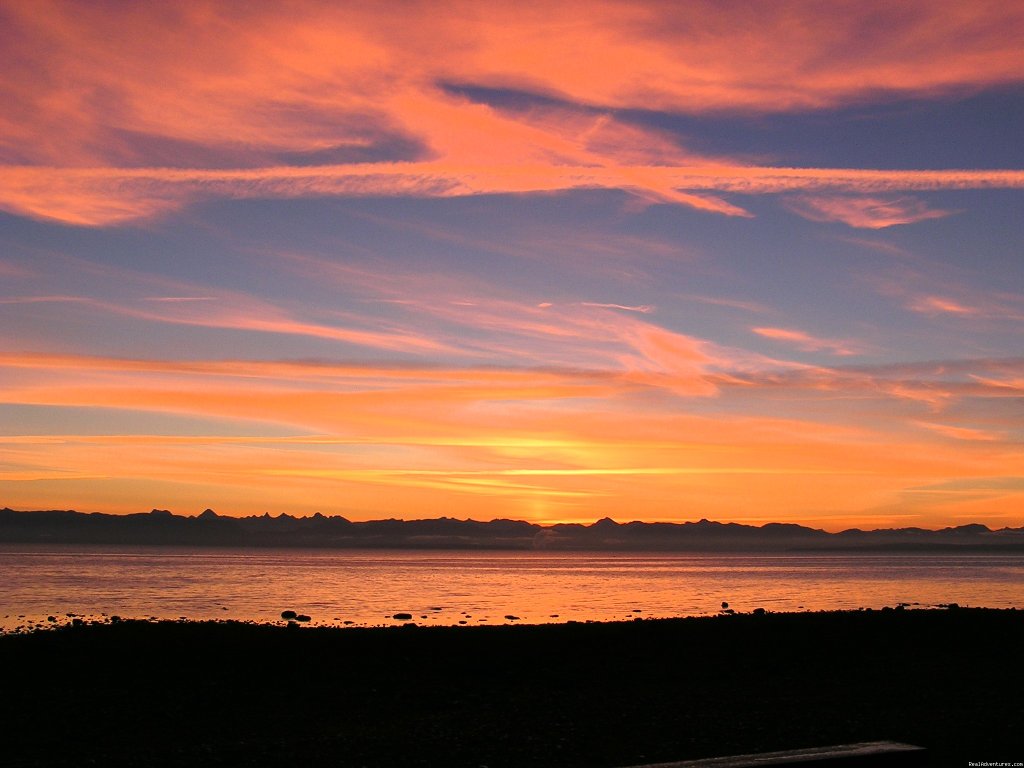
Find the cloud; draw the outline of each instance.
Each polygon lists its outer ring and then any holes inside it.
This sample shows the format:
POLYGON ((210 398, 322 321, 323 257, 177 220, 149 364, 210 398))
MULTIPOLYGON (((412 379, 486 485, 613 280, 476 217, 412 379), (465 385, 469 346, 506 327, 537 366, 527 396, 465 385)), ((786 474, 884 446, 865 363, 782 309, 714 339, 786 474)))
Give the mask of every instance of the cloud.
POLYGON ((979 441, 992 441, 1005 439, 1005 435, 1001 433, 996 433, 991 431, 965 427, 961 427, 945 424, 925 422, 917 422, 920 426, 939 434, 956 440, 979 441))
POLYGON ((645 314, 653 312, 655 308, 650 305, 642 305, 632 306, 613 303, 587 302, 580 302, 581 306, 616 309, 645 314))
POLYGON ((880 229, 946 217, 953 212, 928 208, 922 201, 910 197, 888 198, 840 196, 796 196, 784 199, 784 205, 790 210, 807 219, 820 222, 838 221, 855 228, 880 229))
MULTIPOLYGON (((143 135, 164 136, 217 148, 246 146, 258 154, 281 149, 315 151, 345 143, 367 143, 366 123, 412 130, 419 119, 428 122, 445 82, 480 88, 520 90, 570 104, 610 109, 649 109, 689 113, 717 111, 779 112, 842 105, 890 94, 899 96, 959 92, 1020 81, 1018 41, 1024 29, 1024 13, 1014 3, 946 1, 900 9, 881 2, 842 3, 840 9, 805 3, 724 6, 710 1, 674 5, 655 2, 475 3, 408 3, 397 15, 387 6, 338 7, 325 1, 294 6, 252 5, 241 13, 220 3, 199 1, 178 7, 120 9, 114 26, 109 5, 84 10, 74 2, 8 5, 5 20, 11 31, 5 64, 7 113, 3 132, 13 139, 46 136, 46 141, 10 142, 10 154, 29 153, 33 163, 73 157, 76 163, 133 157, 130 139, 112 137, 105 129, 115 123, 143 135), (602 51, 602 56, 567 55, 567 51, 602 51)), ((427 146, 445 137, 426 129, 427 146)), ((466 123, 482 112, 465 109, 466 123)))
POLYGON ((219 198, 229 199, 394 196, 440 198, 492 194, 546 193, 585 189, 621 190, 724 215, 749 216, 747 212, 704 191, 768 194, 802 189, 827 189, 859 191, 1024 188, 1024 170, 941 171, 785 168, 734 166, 700 167, 607 167, 551 165, 467 166, 435 161, 420 163, 386 163, 300 168, 286 166, 230 170, 139 168, 72 169, 21 166, 8 168, 0 181, 0 208, 23 215, 80 225, 103 226, 159 215, 191 202, 219 198))
POLYGON ((1002 291, 973 290, 961 284, 943 284, 926 278, 918 282, 929 283, 936 292, 918 293, 907 289, 906 285, 897 281, 882 285, 884 292, 900 298, 905 308, 913 312, 930 317, 946 317, 988 324, 1017 324, 1024 320, 1024 304, 1020 296, 1002 291))
POLYGON ((240 294, 225 292, 212 303, 210 297, 171 297, 159 298, 145 297, 140 301, 155 304, 151 309, 130 300, 110 301, 84 296, 14 296, 0 299, 0 304, 74 304, 94 310, 148 321, 178 325, 300 336, 341 342, 376 349, 410 352, 452 352, 455 348, 411 330, 369 330, 300 320, 273 304, 240 294))
POLYGON ((943 316, 979 320, 988 323, 999 323, 1018 324, 1024 321, 1024 306, 1020 297, 1002 292, 971 292, 961 289, 961 293, 968 294, 966 299, 954 298, 938 295, 909 295, 906 300, 906 307, 914 312, 932 317, 943 316))
POLYGON ((751 331, 765 338, 792 344, 805 351, 827 351, 833 354, 844 356, 854 355, 859 353, 855 346, 846 341, 827 339, 814 336, 799 330, 768 327, 753 327, 751 331))
MULTIPOLYGON (((65 2, 9 4, 5 10, 8 43, 0 53, 4 110, 0 117, 0 208, 16 214, 82 226, 110 226, 166 214, 193 202, 214 199, 389 195, 441 197, 589 189, 619 189, 646 201, 679 205, 722 215, 749 216, 748 210, 721 195, 828 190, 864 195, 934 189, 1022 186, 1021 172, 754 168, 693 152, 666 132, 630 121, 624 109, 683 114, 771 112, 830 108, 884 98, 935 96, 1021 82, 1018 41, 1024 32, 1024 12, 1013 3, 939 3, 896 9, 882 3, 843 3, 842 13, 810 3, 736 5, 602 2, 548 6, 514 3, 407 4, 400 15, 375 4, 343 8, 321 1, 283 8, 255 3, 242 12, 202 0, 182 6, 139 5, 111 20, 112 6, 65 2), (472 94, 482 90, 527 96, 523 104, 486 103, 472 94), (566 56, 567 51, 593 51, 601 56, 566 56)), ((939 214, 900 202, 889 210, 847 202, 844 211, 810 197, 804 209, 860 226, 902 223, 939 214)))
POLYGON ((918 296, 911 299, 907 306, 913 311, 928 315, 947 314, 969 316, 978 315, 981 311, 977 308, 968 306, 953 299, 940 296, 918 296))
MULTIPOLYGON (((849 517, 897 498, 908 487, 979 476, 1014 475, 1021 452, 1004 441, 983 439, 929 419, 924 429, 914 398, 903 409, 899 387, 930 389, 969 402, 972 397, 1020 398, 1011 385, 1024 371, 1021 360, 946 361, 927 364, 765 372, 741 382, 719 381, 716 408, 703 415, 692 410, 693 400, 657 401, 657 407, 635 407, 651 401, 650 392, 622 371, 354 364, 328 361, 194 360, 123 359, 108 357, 8 355, 0 359, 4 374, 0 406, 49 405, 52 431, 0 437, 0 474, 12 503, 23 504, 40 494, 65 493, 107 509, 126 497, 122 512, 132 509, 132 482, 176 504, 199 504, 190 488, 214 492, 233 513, 260 513, 263 509, 358 511, 354 518, 381 517, 431 505, 468 517, 487 495, 489 514, 504 516, 550 515, 563 520, 621 511, 626 497, 657 518, 672 519, 681 496, 712 516, 727 516, 753 494, 765 515, 785 520, 827 506, 849 517), (753 387, 767 394, 773 387, 801 404, 798 417, 765 417, 744 407, 743 395, 753 387), (102 410, 101 434, 67 434, 68 422, 57 406, 102 410), (150 413, 190 419, 183 434, 138 434, 140 415, 150 413), (814 403, 843 398, 852 407, 815 415, 814 403), (865 403, 888 412, 881 423, 852 408, 865 403), (291 434, 268 436, 270 424, 291 434), (996 378, 994 385, 973 379, 972 375, 996 378)), ((700 361, 701 350, 656 334, 636 344, 664 368, 700 361)))
MULTIPOLYGON (((1004 358, 1000 359, 968 359, 884 365, 826 367, 822 366, 782 367, 772 370, 735 372, 736 386, 765 394, 772 389, 793 394, 809 402, 818 394, 829 398, 842 397, 852 401, 865 399, 902 400, 924 404, 932 411, 941 411, 954 403, 984 399, 998 400, 1017 396, 1020 382, 1024 380, 1024 358, 1004 358)), ((889 417, 895 419, 897 414, 889 412, 889 417)))

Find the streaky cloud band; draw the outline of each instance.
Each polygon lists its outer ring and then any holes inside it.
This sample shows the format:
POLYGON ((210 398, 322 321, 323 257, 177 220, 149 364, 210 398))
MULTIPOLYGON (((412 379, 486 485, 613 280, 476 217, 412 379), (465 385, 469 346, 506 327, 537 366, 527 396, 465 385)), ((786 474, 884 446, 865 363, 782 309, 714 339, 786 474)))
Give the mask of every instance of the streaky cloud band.
POLYGON ((344 197, 403 197, 442 198, 480 195, 548 193, 575 190, 619 190, 663 202, 726 215, 750 216, 744 209, 704 193, 719 192, 755 195, 814 190, 853 192, 1024 189, 1024 169, 979 170, 975 169, 912 170, 774 167, 733 165, 701 166, 468 165, 428 162, 400 162, 293 167, 283 166, 249 169, 101 168, 68 168, 33 166, 8 166, 0 183, 0 208, 16 214, 88 226, 104 226, 150 217, 202 200, 225 199, 344 197))

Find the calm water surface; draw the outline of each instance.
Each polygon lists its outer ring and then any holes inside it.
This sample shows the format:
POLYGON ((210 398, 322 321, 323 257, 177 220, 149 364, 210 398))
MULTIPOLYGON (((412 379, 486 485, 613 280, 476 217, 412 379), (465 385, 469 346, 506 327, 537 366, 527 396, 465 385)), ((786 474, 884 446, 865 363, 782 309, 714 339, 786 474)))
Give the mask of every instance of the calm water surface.
POLYGON ((420 624, 506 623, 508 614, 528 623, 701 615, 717 613, 723 600, 739 612, 761 607, 771 611, 871 608, 907 603, 925 606, 951 602, 975 606, 1024 608, 1024 555, 827 554, 717 555, 700 554, 399 551, 361 550, 252 550, 30 545, 1 545, 0 550, 0 628, 7 630, 58 615, 142 617, 279 621, 281 610, 292 609, 312 616, 314 624, 376 625, 401 623, 391 615, 406 611, 420 624))

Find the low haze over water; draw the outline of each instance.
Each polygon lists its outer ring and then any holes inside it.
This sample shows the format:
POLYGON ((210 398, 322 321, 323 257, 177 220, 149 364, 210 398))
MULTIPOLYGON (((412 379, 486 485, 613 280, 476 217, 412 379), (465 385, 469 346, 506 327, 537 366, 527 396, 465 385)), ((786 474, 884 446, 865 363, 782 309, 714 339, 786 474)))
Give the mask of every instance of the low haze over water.
POLYGON ((386 625, 404 623, 393 614, 408 612, 419 625, 498 624, 514 621, 534 623, 716 614, 724 601, 740 613, 762 607, 770 611, 876 608, 906 603, 923 607, 953 602, 972 606, 1024 608, 1024 558, 1018 555, 970 554, 690 554, 413 551, 231 550, 174 548, 5 545, 0 548, 0 569, 5 575, 0 598, 0 627, 6 630, 57 615, 103 616, 279 621, 283 609, 309 614, 313 624, 386 625))

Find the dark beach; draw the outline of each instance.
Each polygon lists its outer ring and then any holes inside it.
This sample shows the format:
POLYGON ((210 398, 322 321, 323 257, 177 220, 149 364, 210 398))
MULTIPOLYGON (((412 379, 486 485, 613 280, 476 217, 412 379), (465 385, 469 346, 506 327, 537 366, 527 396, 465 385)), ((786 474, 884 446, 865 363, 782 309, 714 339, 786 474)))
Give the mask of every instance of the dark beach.
POLYGON ((121 621, 0 637, 5 694, 0 701, 0 720, 5 726, 4 763, 9 766, 331 765, 336 766, 617 766, 887 739, 927 747, 933 765, 967 765, 968 761, 1020 760, 1024 755, 1020 726, 1024 719, 1024 611, 963 609, 748 615, 610 623, 454 628, 337 629, 218 623, 121 621))

